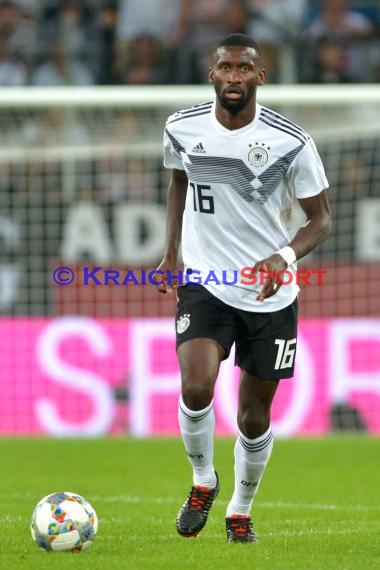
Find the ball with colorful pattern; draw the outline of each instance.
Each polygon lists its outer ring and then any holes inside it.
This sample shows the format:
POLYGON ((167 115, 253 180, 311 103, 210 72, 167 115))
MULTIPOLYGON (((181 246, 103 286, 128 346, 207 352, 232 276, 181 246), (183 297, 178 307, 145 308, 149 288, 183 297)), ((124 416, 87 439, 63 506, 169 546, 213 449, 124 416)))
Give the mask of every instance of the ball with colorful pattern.
POLYGON ((53 551, 66 551, 79 552, 87 549, 95 539, 98 529, 98 519, 95 510, 87 500, 78 494, 70 492, 57 492, 40 499, 33 512, 31 522, 31 533, 34 540, 41 549, 48 552, 53 551))

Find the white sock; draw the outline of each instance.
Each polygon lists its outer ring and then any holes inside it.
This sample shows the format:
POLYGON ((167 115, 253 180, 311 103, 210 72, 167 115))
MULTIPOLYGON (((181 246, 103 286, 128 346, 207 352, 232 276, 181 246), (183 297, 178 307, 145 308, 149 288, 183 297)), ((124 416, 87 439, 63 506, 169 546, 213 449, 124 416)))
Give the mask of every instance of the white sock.
POLYGON ((186 407, 181 396, 179 400, 178 415, 179 423, 184 444, 190 463, 193 468, 193 484, 213 488, 216 486, 216 477, 213 463, 215 416, 212 401, 207 408, 197 411, 193 411, 186 407))
POLYGON ((227 517, 236 514, 249 516, 254 496, 255 496, 265 469, 271 455, 273 444, 273 437, 270 427, 264 434, 257 438, 253 439, 248 439, 239 431, 234 451, 235 461, 235 486, 233 495, 227 509, 227 517))

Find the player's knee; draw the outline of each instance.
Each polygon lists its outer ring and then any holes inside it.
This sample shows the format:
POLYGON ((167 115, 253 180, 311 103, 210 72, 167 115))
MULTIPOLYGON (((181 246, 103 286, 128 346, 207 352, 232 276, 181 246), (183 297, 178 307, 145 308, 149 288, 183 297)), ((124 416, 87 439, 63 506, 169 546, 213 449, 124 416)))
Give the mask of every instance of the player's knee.
POLYGON ((259 437, 269 429, 270 421, 269 414, 263 413, 255 415, 248 411, 241 414, 239 420, 239 429, 247 438, 252 439, 259 437))
POLYGON ((201 410, 207 407, 211 402, 213 398, 213 389, 212 384, 204 383, 184 383, 182 390, 182 398, 185 404, 189 409, 194 411, 201 410))

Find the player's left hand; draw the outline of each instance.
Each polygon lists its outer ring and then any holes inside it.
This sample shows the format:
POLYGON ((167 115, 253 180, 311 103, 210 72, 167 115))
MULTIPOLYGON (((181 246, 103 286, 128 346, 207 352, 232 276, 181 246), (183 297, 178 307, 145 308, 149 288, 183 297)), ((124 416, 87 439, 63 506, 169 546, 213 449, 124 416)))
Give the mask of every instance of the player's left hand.
POLYGON ((257 294, 256 300, 262 301, 276 294, 282 285, 281 276, 277 277, 279 272, 287 269, 287 264, 281 255, 276 253, 271 256, 256 263, 252 270, 255 272, 260 272, 259 279, 259 283, 264 283, 258 296, 257 294))

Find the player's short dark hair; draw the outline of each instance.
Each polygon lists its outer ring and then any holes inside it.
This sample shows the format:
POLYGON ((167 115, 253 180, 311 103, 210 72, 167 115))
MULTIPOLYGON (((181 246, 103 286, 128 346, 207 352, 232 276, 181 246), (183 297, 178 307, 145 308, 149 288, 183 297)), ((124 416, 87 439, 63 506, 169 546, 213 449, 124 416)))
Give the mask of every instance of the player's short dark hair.
POLYGON ((251 37, 241 33, 235 33, 226 36, 219 40, 215 46, 214 53, 221 47, 230 46, 234 46, 249 47, 254 48, 259 57, 261 57, 261 50, 259 44, 251 37))

